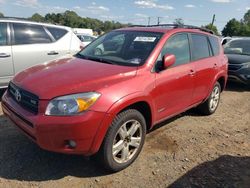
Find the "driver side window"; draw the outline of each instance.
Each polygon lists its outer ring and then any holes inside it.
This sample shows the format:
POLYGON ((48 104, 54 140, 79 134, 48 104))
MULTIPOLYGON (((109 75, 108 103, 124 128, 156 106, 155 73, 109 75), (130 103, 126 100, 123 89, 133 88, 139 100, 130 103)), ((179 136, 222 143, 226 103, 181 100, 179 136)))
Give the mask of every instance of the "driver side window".
POLYGON ((190 49, 189 45, 188 34, 182 33, 184 34, 178 34, 173 36, 169 38, 162 49, 162 50, 157 59, 157 63, 158 65, 160 61, 162 64, 163 56, 166 54, 171 54, 175 55, 176 59, 176 61, 174 65, 172 66, 176 66, 188 63, 189 61, 190 63, 190 49))

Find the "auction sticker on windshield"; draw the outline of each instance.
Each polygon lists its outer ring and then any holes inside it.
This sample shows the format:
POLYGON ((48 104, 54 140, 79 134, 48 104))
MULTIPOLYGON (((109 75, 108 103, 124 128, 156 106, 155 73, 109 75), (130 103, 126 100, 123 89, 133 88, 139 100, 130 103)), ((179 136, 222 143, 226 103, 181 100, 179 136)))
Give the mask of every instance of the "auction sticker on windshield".
POLYGON ((133 40, 135 41, 142 42, 154 42, 156 38, 157 37, 143 37, 139 36, 141 37, 137 37, 133 40))

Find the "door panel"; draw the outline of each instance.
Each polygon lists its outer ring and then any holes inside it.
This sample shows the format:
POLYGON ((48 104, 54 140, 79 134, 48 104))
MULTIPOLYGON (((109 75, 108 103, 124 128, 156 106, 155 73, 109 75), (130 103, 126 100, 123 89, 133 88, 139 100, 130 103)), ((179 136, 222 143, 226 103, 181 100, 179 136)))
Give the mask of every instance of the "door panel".
POLYGON ((11 46, 0 46, 0 68, 1 66, 0 71, 0 77, 13 76, 13 68, 12 59, 11 46))
POLYGON ((157 59, 156 66, 156 70, 160 67, 156 74, 156 78, 155 85, 154 95, 156 110, 156 121, 160 121, 166 117, 176 114, 183 111, 191 105, 194 86, 194 81, 195 73, 193 65, 189 63, 190 61, 190 47, 188 35, 187 33, 179 33, 170 37, 166 42, 162 49, 161 53, 157 59), (176 60, 172 67, 162 67, 163 63, 163 54, 172 54, 175 56, 176 60))
POLYGON ((0 23, 0 88, 2 87, 6 87, 8 83, 12 77, 14 73, 13 67, 12 56, 11 46, 9 44, 7 31, 8 31, 7 27, 7 23, 0 23))
POLYGON ((13 53, 13 60, 15 68, 15 74, 16 74, 21 71, 32 66, 43 63, 50 60, 56 59, 59 55, 60 54, 54 54, 48 55, 48 53, 57 53, 57 51, 54 51, 53 45, 49 44, 28 44, 26 45, 13 45, 12 49, 13 53))
POLYGON ((193 99, 193 103, 196 103, 203 100, 207 97, 210 87, 212 83, 211 83, 214 79, 216 72, 216 58, 212 57, 210 58, 202 59, 197 62, 194 62, 192 63, 196 72, 194 91, 193 99))
POLYGON ((211 49, 208 41, 208 37, 206 35, 196 34, 191 34, 192 46, 191 44, 192 52, 192 58, 194 62, 192 63, 194 67, 196 73, 195 80, 193 100, 193 104, 201 101, 205 99, 208 95, 209 90, 213 80, 216 73, 216 70, 218 66, 216 57, 212 56, 212 49, 211 49))
POLYGON ((157 121, 159 121, 164 118, 185 110, 189 106, 190 106, 193 93, 194 85, 194 76, 191 72, 192 68, 188 63, 183 65, 171 68, 160 73, 156 74, 156 84, 154 92, 155 99, 155 103, 157 115, 156 117, 157 121))
POLYGON ((12 24, 13 30, 13 43, 12 48, 14 68, 15 68, 15 74, 29 67, 49 61, 57 58, 61 55, 59 51, 56 49, 56 45, 52 41, 51 37, 49 36, 41 25, 29 24, 18 23, 14 23, 12 24))

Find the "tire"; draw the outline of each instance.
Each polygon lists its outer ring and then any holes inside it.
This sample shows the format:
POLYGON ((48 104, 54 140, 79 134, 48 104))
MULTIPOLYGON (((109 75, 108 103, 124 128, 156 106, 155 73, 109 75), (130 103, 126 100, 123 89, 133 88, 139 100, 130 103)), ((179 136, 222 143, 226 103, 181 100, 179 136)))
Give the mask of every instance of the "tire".
POLYGON ((142 114, 138 111, 134 109, 129 109, 122 112, 116 116, 107 132, 101 147, 97 155, 99 160, 106 169, 112 172, 116 172, 121 170, 127 167, 133 163, 140 153, 144 143, 146 132, 146 123, 145 119, 142 114))
POLYGON ((216 82, 210 95, 206 101, 200 105, 199 104, 198 109, 202 114, 206 115, 210 115, 214 113, 218 107, 219 105, 221 91, 221 87, 219 83, 217 82, 216 82))

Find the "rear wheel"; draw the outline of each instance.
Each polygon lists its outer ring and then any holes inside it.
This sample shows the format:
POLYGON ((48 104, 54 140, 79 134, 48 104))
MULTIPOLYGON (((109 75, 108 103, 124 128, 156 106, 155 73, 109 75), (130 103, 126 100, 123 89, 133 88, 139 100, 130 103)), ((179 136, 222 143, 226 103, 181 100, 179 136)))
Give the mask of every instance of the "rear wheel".
POLYGON ((138 156, 143 146, 145 138, 146 130, 146 123, 144 118, 142 114, 138 111, 134 109, 130 109, 125 111, 124 111, 117 115, 107 133, 101 148, 98 154, 99 156, 100 162, 102 162, 105 168, 109 170, 114 172, 119 171, 127 167, 134 162, 134 161, 138 156))
POLYGON ((199 106, 198 107, 199 111, 204 114, 207 115, 213 114, 216 110, 219 104, 220 97, 221 91, 221 87, 219 83, 217 82, 216 82, 210 95, 208 99, 203 103, 199 106))

